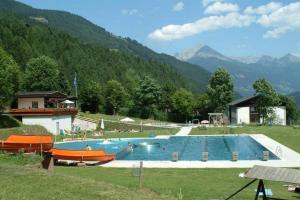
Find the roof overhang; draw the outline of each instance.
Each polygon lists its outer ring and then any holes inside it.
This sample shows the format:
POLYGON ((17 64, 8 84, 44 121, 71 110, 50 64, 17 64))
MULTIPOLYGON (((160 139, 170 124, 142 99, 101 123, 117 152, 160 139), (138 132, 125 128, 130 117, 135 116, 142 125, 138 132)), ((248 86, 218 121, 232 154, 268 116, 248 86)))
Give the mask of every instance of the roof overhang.
POLYGON ((265 166, 261 166, 255 165, 255 166, 245 173, 245 177, 255 179, 265 180, 274 181, 285 182, 290 183, 294 183, 299 184, 300 182, 300 170, 284 168, 272 167, 265 166))
POLYGON ((67 98, 67 95, 58 91, 34 91, 30 92, 19 92, 15 95, 19 98, 46 98, 44 97, 51 98, 67 98))

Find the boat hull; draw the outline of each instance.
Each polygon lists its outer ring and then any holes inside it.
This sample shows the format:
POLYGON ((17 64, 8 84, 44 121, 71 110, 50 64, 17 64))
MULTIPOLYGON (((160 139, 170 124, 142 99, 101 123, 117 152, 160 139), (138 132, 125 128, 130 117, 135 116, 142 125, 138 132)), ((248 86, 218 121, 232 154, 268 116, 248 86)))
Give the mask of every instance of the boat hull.
POLYGON ((16 153, 17 152, 22 152, 29 153, 36 152, 36 153, 50 150, 53 146, 52 138, 51 136, 37 135, 10 135, 7 140, 3 141, 0 141, 0 151, 4 151, 16 153))
POLYGON ((64 160, 81 161, 79 162, 87 161, 91 161, 106 162, 111 161, 115 159, 115 155, 113 154, 107 154, 102 150, 83 150, 85 151, 79 150, 72 150, 56 149, 52 149, 48 152, 51 152, 54 159, 60 160, 64 160))

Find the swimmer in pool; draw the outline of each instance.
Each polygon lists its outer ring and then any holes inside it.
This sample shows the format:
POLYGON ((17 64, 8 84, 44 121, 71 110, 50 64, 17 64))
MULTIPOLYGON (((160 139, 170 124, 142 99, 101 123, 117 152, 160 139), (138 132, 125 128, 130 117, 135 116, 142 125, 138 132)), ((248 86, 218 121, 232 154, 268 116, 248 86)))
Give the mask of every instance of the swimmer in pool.
POLYGON ((91 146, 87 145, 86 144, 85 150, 90 151, 92 150, 91 146))

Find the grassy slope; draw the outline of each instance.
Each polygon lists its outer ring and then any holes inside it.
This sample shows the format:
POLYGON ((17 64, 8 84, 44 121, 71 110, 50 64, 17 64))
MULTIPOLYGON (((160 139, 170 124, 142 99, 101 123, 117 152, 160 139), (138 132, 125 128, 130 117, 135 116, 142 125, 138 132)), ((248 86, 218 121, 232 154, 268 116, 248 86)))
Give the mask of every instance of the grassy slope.
MULTIPOLYGON (((46 197, 50 199, 138 199, 173 199, 177 198, 180 190, 182 191, 183 199, 189 200, 224 199, 224 198, 250 181, 247 179, 242 179, 238 177, 239 173, 245 171, 244 169, 144 169, 144 189, 138 190, 138 178, 131 175, 131 169, 121 169, 94 167, 86 167, 84 168, 59 166, 55 168, 53 172, 47 172, 37 169, 36 165, 28 165, 28 162, 12 161, 8 161, 0 157, 0 195, 0 199, 42 199, 46 197), (22 166, 23 163, 27 163, 27 166, 22 166)), ((275 196, 292 200, 300 199, 298 194, 287 192, 285 187, 281 186, 286 183, 266 182, 267 188, 271 188, 275 196)), ((254 184, 238 195, 235 199, 244 200, 253 198, 254 192, 256 185, 254 184)))
MULTIPOLYGON (((127 116, 115 115, 97 114, 93 114, 81 112, 80 111, 79 116, 82 117, 90 118, 90 119, 98 121, 102 119, 104 120, 115 121, 119 121, 127 116)), ((141 123, 141 122, 145 124, 146 123, 167 123, 169 122, 165 122, 149 119, 143 119, 131 117, 130 118, 136 121, 132 122, 134 124, 140 125, 141 123)))
POLYGON ((0 129, 0 140, 6 139, 9 135, 14 134, 46 134, 48 135, 49 133, 44 127, 35 125, 31 126, 32 125, 21 125, 20 127, 16 127, 3 129, 0 129))
POLYGON ((126 200, 137 199, 147 199, 170 200, 174 198, 165 195, 161 195, 147 189, 141 189, 143 190, 129 188, 115 184, 108 183, 101 179, 96 179, 90 178, 91 174, 87 176, 75 174, 69 174, 61 173, 59 169, 53 172, 49 172, 40 169, 35 165, 29 165, 25 166, 12 162, 8 162, 6 158, 2 158, 6 156, 0 156, 0 199, 13 199, 17 200, 22 199, 29 199, 33 200, 44 199, 58 199, 62 200, 67 199, 94 199, 117 200, 122 199, 126 200))
MULTIPOLYGON (((96 114, 92 114, 80 112, 78 117, 80 118, 78 119, 83 119, 89 121, 99 124, 101 119, 105 120, 104 121, 106 131, 119 130, 123 132, 127 132, 129 130, 133 129, 137 131, 141 130, 141 123, 146 124, 151 123, 159 125, 164 124, 168 124, 168 122, 164 122, 150 119, 143 119, 143 120, 139 118, 131 118, 135 120, 134 122, 126 123, 121 122, 119 121, 127 116, 114 115, 96 114)), ((159 134, 163 134, 165 133, 168 135, 176 129, 163 128, 143 125, 142 127, 144 131, 151 132, 155 132, 159 134)))

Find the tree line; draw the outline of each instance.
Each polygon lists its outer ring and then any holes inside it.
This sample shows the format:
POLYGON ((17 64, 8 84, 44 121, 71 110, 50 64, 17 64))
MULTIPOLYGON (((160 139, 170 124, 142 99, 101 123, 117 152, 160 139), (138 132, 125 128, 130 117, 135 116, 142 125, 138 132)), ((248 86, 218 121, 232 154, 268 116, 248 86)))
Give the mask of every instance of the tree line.
MULTIPOLYGON (((219 68, 210 78, 205 92, 200 94, 193 93, 184 80, 167 65, 154 61, 146 61, 140 58, 110 49, 105 49, 88 44, 84 44, 64 33, 54 31, 45 26, 25 21, 21 21, 17 18, 13 17, 9 19, 5 18, 0 19, 0 108, 15 101, 15 93, 20 90, 33 91, 42 91, 57 90, 74 96, 73 78, 76 71, 78 76, 78 94, 80 109, 94 113, 101 112, 114 115, 118 114, 144 118, 182 122, 188 121, 194 118, 207 119, 208 112, 227 112, 227 106, 234 98, 234 86, 229 73, 224 68, 219 68)), ((288 121, 295 120, 300 116, 295 102, 292 98, 278 95, 269 83, 263 79, 259 79, 253 85, 255 95, 259 95, 258 111, 265 120, 273 113, 269 106, 277 106, 283 104, 287 105, 287 115, 288 121)))

